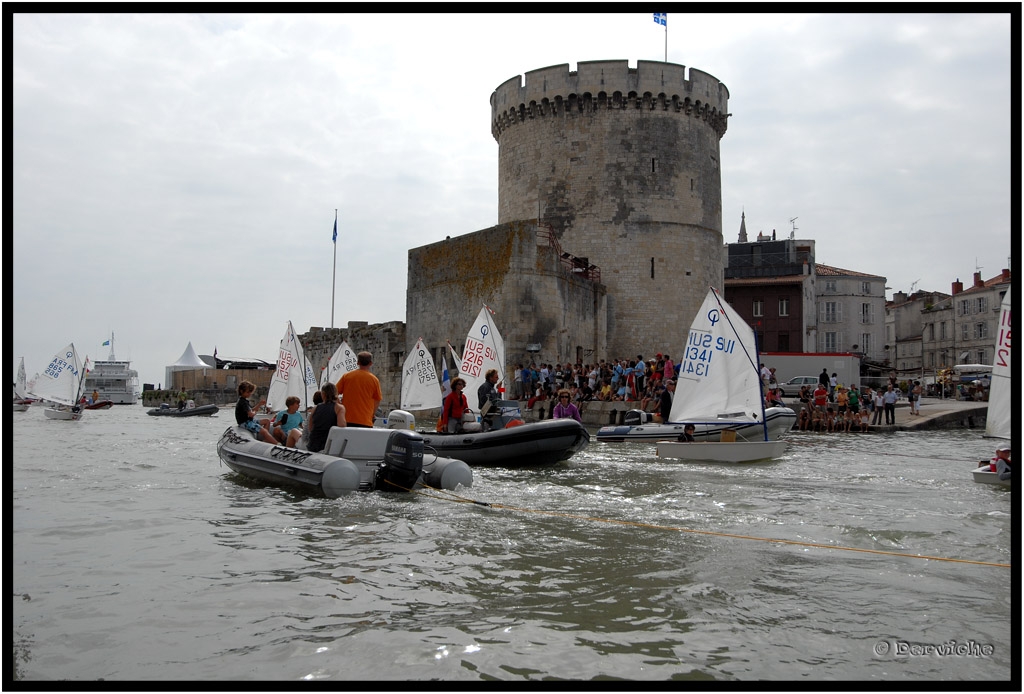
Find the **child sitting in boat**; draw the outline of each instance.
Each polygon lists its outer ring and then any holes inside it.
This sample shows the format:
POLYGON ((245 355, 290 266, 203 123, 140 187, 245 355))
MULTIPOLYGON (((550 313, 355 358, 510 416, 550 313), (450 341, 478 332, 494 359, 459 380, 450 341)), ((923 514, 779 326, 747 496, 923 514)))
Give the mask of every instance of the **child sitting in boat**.
POLYGON ((287 442, 291 431, 297 428, 301 431, 302 426, 304 422, 303 415, 297 411, 302 400, 297 396, 288 396, 285 400, 286 409, 278 412, 272 421, 271 433, 277 441, 283 444, 287 442))
MULTIPOLYGON (((274 444, 279 443, 268 430, 257 422, 255 418, 256 412, 251 407, 248 399, 257 388, 253 383, 246 380, 240 383, 238 387, 239 400, 236 404, 235 414, 237 424, 245 428, 252 433, 254 437, 258 437, 265 442, 274 444)), ((262 405, 267 401, 261 400, 258 406, 262 405)), ((183 401, 178 409, 184 409, 183 401)))
POLYGON ((462 378, 457 376, 451 383, 452 391, 443 399, 441 418, 439 431, 445 431, 449 433, 460 433, 463 428, 463 415, 469 411, 468 402, 463 392, 467 382, 462 378))

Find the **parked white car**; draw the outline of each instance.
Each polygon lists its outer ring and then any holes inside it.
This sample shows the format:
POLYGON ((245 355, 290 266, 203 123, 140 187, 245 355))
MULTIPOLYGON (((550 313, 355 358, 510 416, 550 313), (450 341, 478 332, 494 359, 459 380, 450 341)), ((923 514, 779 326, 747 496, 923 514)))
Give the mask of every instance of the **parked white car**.
POLYGON ((796 397, 799 393, 802 386, 806 385, 811 387, 812 392, 818 381, 818 376, 799 376, 793 378, 778 386, 783 397, 796 397))

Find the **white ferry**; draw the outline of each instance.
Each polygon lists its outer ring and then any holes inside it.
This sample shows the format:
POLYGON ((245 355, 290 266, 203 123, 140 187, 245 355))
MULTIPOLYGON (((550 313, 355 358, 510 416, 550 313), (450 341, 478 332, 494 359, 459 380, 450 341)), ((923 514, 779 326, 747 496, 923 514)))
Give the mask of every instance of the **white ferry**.
POLYGON ((98 400, 109 400, 116 404, 124 404, 133 405, 138 403, 138 372, 130 368, 130 361, 116 359, 114 353, 114 339, 112 333, 109 345, 111 349, 108 359, 95 361, 83 384, 82 393, 87 396, 91 396, 94 391, 98 392, 98 400))

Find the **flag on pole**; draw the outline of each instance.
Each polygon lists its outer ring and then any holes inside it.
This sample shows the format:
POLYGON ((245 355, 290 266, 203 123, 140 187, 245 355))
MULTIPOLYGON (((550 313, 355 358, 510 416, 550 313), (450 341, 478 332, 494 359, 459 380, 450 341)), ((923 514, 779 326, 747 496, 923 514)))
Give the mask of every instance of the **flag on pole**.
POLYGON ((103 342, 101 346, 109 346, 110 344, 110 340, 107 340, 103 342))
POLYGON ((660 25, 667 27, 667 13, 653 13, 654 22, 660 25))
POLYGON ((452 391, 446 358, 442 352, 442 401, 452 391))
POLYGON ((337 219, 336 219, 334 224, 332 242, 336 244, 337 234, 337 219))

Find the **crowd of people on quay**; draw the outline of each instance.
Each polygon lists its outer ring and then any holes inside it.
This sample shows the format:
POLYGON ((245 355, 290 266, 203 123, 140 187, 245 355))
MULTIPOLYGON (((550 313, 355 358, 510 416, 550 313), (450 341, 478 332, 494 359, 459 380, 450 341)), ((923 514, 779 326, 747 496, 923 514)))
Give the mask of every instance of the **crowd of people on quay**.
POLYGON ((559 402, 552 404, 552 415, 560 414, 563 396, 574 406, 575 414, 566 407, 567 416, 577 415, 587 401, 619 401, 633 403, 640 409, 652 411, 658 408, 666 381, 675 379, 679 368, 669 354, 658 353, 655 358, 644 359, 642 354, 633 359, 601 360, 593 364, 575 363, 517 363, 505 397, 527 402, 526 408, 532 409, 536 403, 557 398, 559 402))
MULTIPOLYGON (((827 369, 823 369, 816 386, 803 385, 799 391, 800 408, 796 427, 802 431, 829 432, 866 432, 872 426, 886 425, 890 426, 896 423, 895 410, 896 402, 903 396, 894 373, 889 376, 888 383, 877 388, 852 384, 848 387, 838 382, 836 374, 828 374, 827 369)), ((920 415, 920 400, 923 390, 919 381, 913 381, 908 384, 907 400, 911 417, 920 415)))

